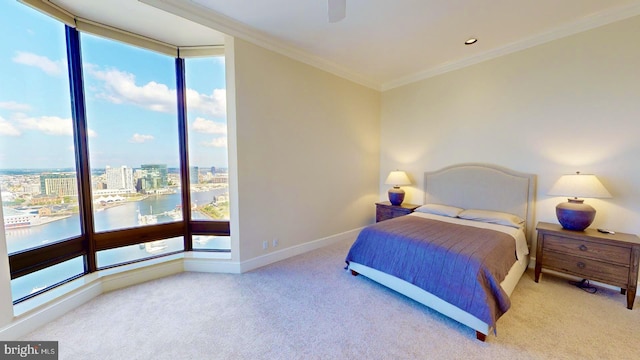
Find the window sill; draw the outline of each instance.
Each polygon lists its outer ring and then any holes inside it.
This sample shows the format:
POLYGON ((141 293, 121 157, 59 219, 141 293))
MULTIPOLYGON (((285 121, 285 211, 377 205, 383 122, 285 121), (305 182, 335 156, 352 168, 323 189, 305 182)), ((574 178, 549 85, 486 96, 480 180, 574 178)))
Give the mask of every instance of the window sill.
POLYGON ((13 306, 14 317, 28 316, 30 312, 35 312, 59 305, 72 298, 75 307, 103 293, 125 287, 186 271, 211 271, 217 268, 216 264, 221 262, 217 260, 231 260, 231 253, 187 252, 138 262, 98 271, 75 279, 13 306), (207 269, 189 269, 185 263, 193 260, 208 264, 207 269))

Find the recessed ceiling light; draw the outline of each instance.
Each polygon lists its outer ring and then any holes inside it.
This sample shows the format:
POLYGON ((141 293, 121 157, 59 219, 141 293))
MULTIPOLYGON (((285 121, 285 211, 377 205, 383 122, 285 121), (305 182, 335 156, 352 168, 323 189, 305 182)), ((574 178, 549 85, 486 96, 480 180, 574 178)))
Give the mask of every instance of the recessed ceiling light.
POLYGON ((479 40, 476 38, 470 38, 465 41, 465 45, 471 45, 477 42, 479 40))

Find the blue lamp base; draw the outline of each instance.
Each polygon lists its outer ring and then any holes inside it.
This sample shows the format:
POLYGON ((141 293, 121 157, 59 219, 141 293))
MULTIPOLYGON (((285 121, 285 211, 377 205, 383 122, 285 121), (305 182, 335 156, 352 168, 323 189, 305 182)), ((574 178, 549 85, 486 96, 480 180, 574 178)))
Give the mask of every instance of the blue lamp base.
POLYGON ((584 204, 582 199, 568 199, 568 202, 561 203, 556 206, 556 213, 558 220, 563 227, 568 230, 582 231, 591 225, 595 217, 596 210, 588 204, 584 204))
POLYGON ((401 205, 404 199, 405 195, 405 191, 398 187, 392 187, 394 188, 389 189, 388 194, 389 200, 391 204, 397 206, 401 205))

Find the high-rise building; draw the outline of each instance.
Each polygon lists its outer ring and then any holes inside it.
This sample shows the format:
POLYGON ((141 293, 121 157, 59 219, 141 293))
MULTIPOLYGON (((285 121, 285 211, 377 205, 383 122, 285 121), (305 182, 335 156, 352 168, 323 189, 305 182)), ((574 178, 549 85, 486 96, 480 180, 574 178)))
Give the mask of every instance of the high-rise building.
POLYGON ((168 185, 168 170, 166 164, 146 164, 142 165, 139 173, 141 174, 137 181, 136 190, 140 192, 153 192, 160 189, 166 188, 168 185))
POLYGON ((41 194, 45 195, 64 196, 77 196, 78 192, 77 179, 75 174, 50 173, 40 175, 40 184, 41 194))
POLYGON ((109 166, 106 166, 105 173, 107 189, 129 189, 133 190, 135 188, 134 184, 133 175, 133 169, 123 166, 117 168, 113 168, 109 166))
POLYGON ((198 184, 199 182, 199 167, 195 166, 191 166, 189 170, 189 175, 190 183, 193 184, 198 184))

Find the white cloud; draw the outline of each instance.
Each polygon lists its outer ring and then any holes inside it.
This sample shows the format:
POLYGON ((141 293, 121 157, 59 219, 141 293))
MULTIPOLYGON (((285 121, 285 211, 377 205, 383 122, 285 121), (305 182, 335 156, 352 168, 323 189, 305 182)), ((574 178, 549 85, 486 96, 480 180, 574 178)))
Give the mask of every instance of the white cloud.
POLYGON ((19 119, 20 126, 25 129, 40 131, 49 135, 73 135, 73 130, 71 120, 70 118, 61 118, 53 116, 43 116, 41 117, 28 117, 19 119))
POLYGON ((227 134, 227 129, 226 124, 222 123, 219 123, 199 117, 197 117, 192 125, 192 129, 197 132, 201 133, 214 134, 227 134))
MULTIPOLYGON (((177 107, 176 102, 176 89, 171 89, 166 85, 152 81, 142 85, 136 84, 136 75, 116 69, 101 70, 97 65, 87 64, 85 68, 86 72, 102 82, 103 87, 97 90, 96 96, 116 104, 121 104, 125 103, 132 104, 154 111, 175 113, 177 107)), ((188 107, 202 113, 218 117, 226 117, 226 89, 214 89, 211 95, 201 94, 194 90, 187 89, 186 94, 188 107)))
POLYGON ((220 137, 218 138, 213 138, 211 141, 207 142, 202 142, 201 145, 208 147, 222 148, 227 147, 227 138, 225 137, 220 137))
POLYGON ((54 61, 44 56, 41 56, 33 53, 25 52, 18 51, 16 56, 12 60, 17 63, 25 65, 37 67, 46 73, 50 75, 59 75, 63 73, 65 68, 65 62, 61 61, 54 61))
POLYGON ((91 75, 97 79, 102 81, 104 86, 96 96, 117 104, 128 103, 140 106, 147 109, 160 112, 176 112, 176 91, 167 87, 167 86, 153 81, 141 86, 136 85, 135 80, 135 75, 114 69, 110 69, 105 71, 97 70, 96 66, 88 66, 87 69, 91 75))
POLYGON ((18 128, 17 128, 12 124, 6 120, 4 118, 0 117, 0 137, 1 135, 10 136, 17 136, 21 135, 21 133, 18 128))
POLYGON ((14 101, 9 101, 7 102, 0 102, 0 109, 4 109, 14 111, 27 111, 31 109, 31 106, 27 104, 18 103, 14 101))
MULTIPOLYGON (((21 128, 43 132, 48 135, 65 136, 72 136, 73 134, 72 120, 69 118, 62 118, 54 116, 43 116, 39 117, 22 117, 18 118, 18 122, 21 128)), ((88 128, 88 137, 96 137, 98 133, 88 128)))
POLYGON ((215 117, 226 117, 226 89, 214 89, 212 94, 210 95, 201 94, 196 91, 191 89, 187 89, 187 104, 189 109, 193 109, 215 117))
POLYGON ((151 135, 146 135, 135 133, 129 141, 129 142, 134 143, 143 143, 154 139, 155 138, 151 135))

